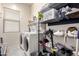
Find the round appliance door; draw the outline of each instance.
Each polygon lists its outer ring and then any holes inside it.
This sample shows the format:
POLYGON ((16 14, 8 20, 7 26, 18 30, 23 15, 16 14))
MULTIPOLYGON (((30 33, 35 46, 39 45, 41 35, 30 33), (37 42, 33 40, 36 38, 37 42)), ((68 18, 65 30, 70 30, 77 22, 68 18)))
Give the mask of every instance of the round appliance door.
POLYGON ((27 37, 25 35, 24 40, 24 47, 25 51, 28 51, 29 45, 29 43, 27 37))

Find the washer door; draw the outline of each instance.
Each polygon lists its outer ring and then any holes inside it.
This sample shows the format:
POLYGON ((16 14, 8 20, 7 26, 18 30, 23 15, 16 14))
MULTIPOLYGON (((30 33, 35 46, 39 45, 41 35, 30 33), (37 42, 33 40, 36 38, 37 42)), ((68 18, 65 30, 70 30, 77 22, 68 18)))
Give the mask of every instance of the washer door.
POLYGON ((24 48, 27 52, 28 51, 29 45, 27 37, 25 35, 24 40, 24 48))

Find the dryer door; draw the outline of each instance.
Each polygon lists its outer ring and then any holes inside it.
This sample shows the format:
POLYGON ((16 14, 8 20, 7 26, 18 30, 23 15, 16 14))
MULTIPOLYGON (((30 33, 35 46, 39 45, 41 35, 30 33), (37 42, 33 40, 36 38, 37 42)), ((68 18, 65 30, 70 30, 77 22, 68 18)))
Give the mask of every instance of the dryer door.
POLYGON ((24 40, 24 47, 25 51, 28 51, 29 45, 27 37, 25 35, 24 40))

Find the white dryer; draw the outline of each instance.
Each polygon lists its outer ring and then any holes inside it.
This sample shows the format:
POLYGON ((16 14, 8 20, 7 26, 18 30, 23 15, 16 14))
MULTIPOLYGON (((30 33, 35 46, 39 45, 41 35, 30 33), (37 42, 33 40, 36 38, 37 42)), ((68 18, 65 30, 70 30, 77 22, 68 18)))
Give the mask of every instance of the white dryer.
POLYGON ((21 33, 20 46, 21 48, 27 56, 30 56, 31 53, 37 51, 38 51, 38 33, 34 32, 23 32, 25 33, 21 33))

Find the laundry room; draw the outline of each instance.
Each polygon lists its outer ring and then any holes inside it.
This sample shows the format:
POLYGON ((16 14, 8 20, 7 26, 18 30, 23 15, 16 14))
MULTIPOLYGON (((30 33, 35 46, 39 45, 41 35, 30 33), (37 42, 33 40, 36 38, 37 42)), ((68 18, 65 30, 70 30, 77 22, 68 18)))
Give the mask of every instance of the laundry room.
POLYGON ((79 3, 0 3, 0 56, 79 56, 79 3))

